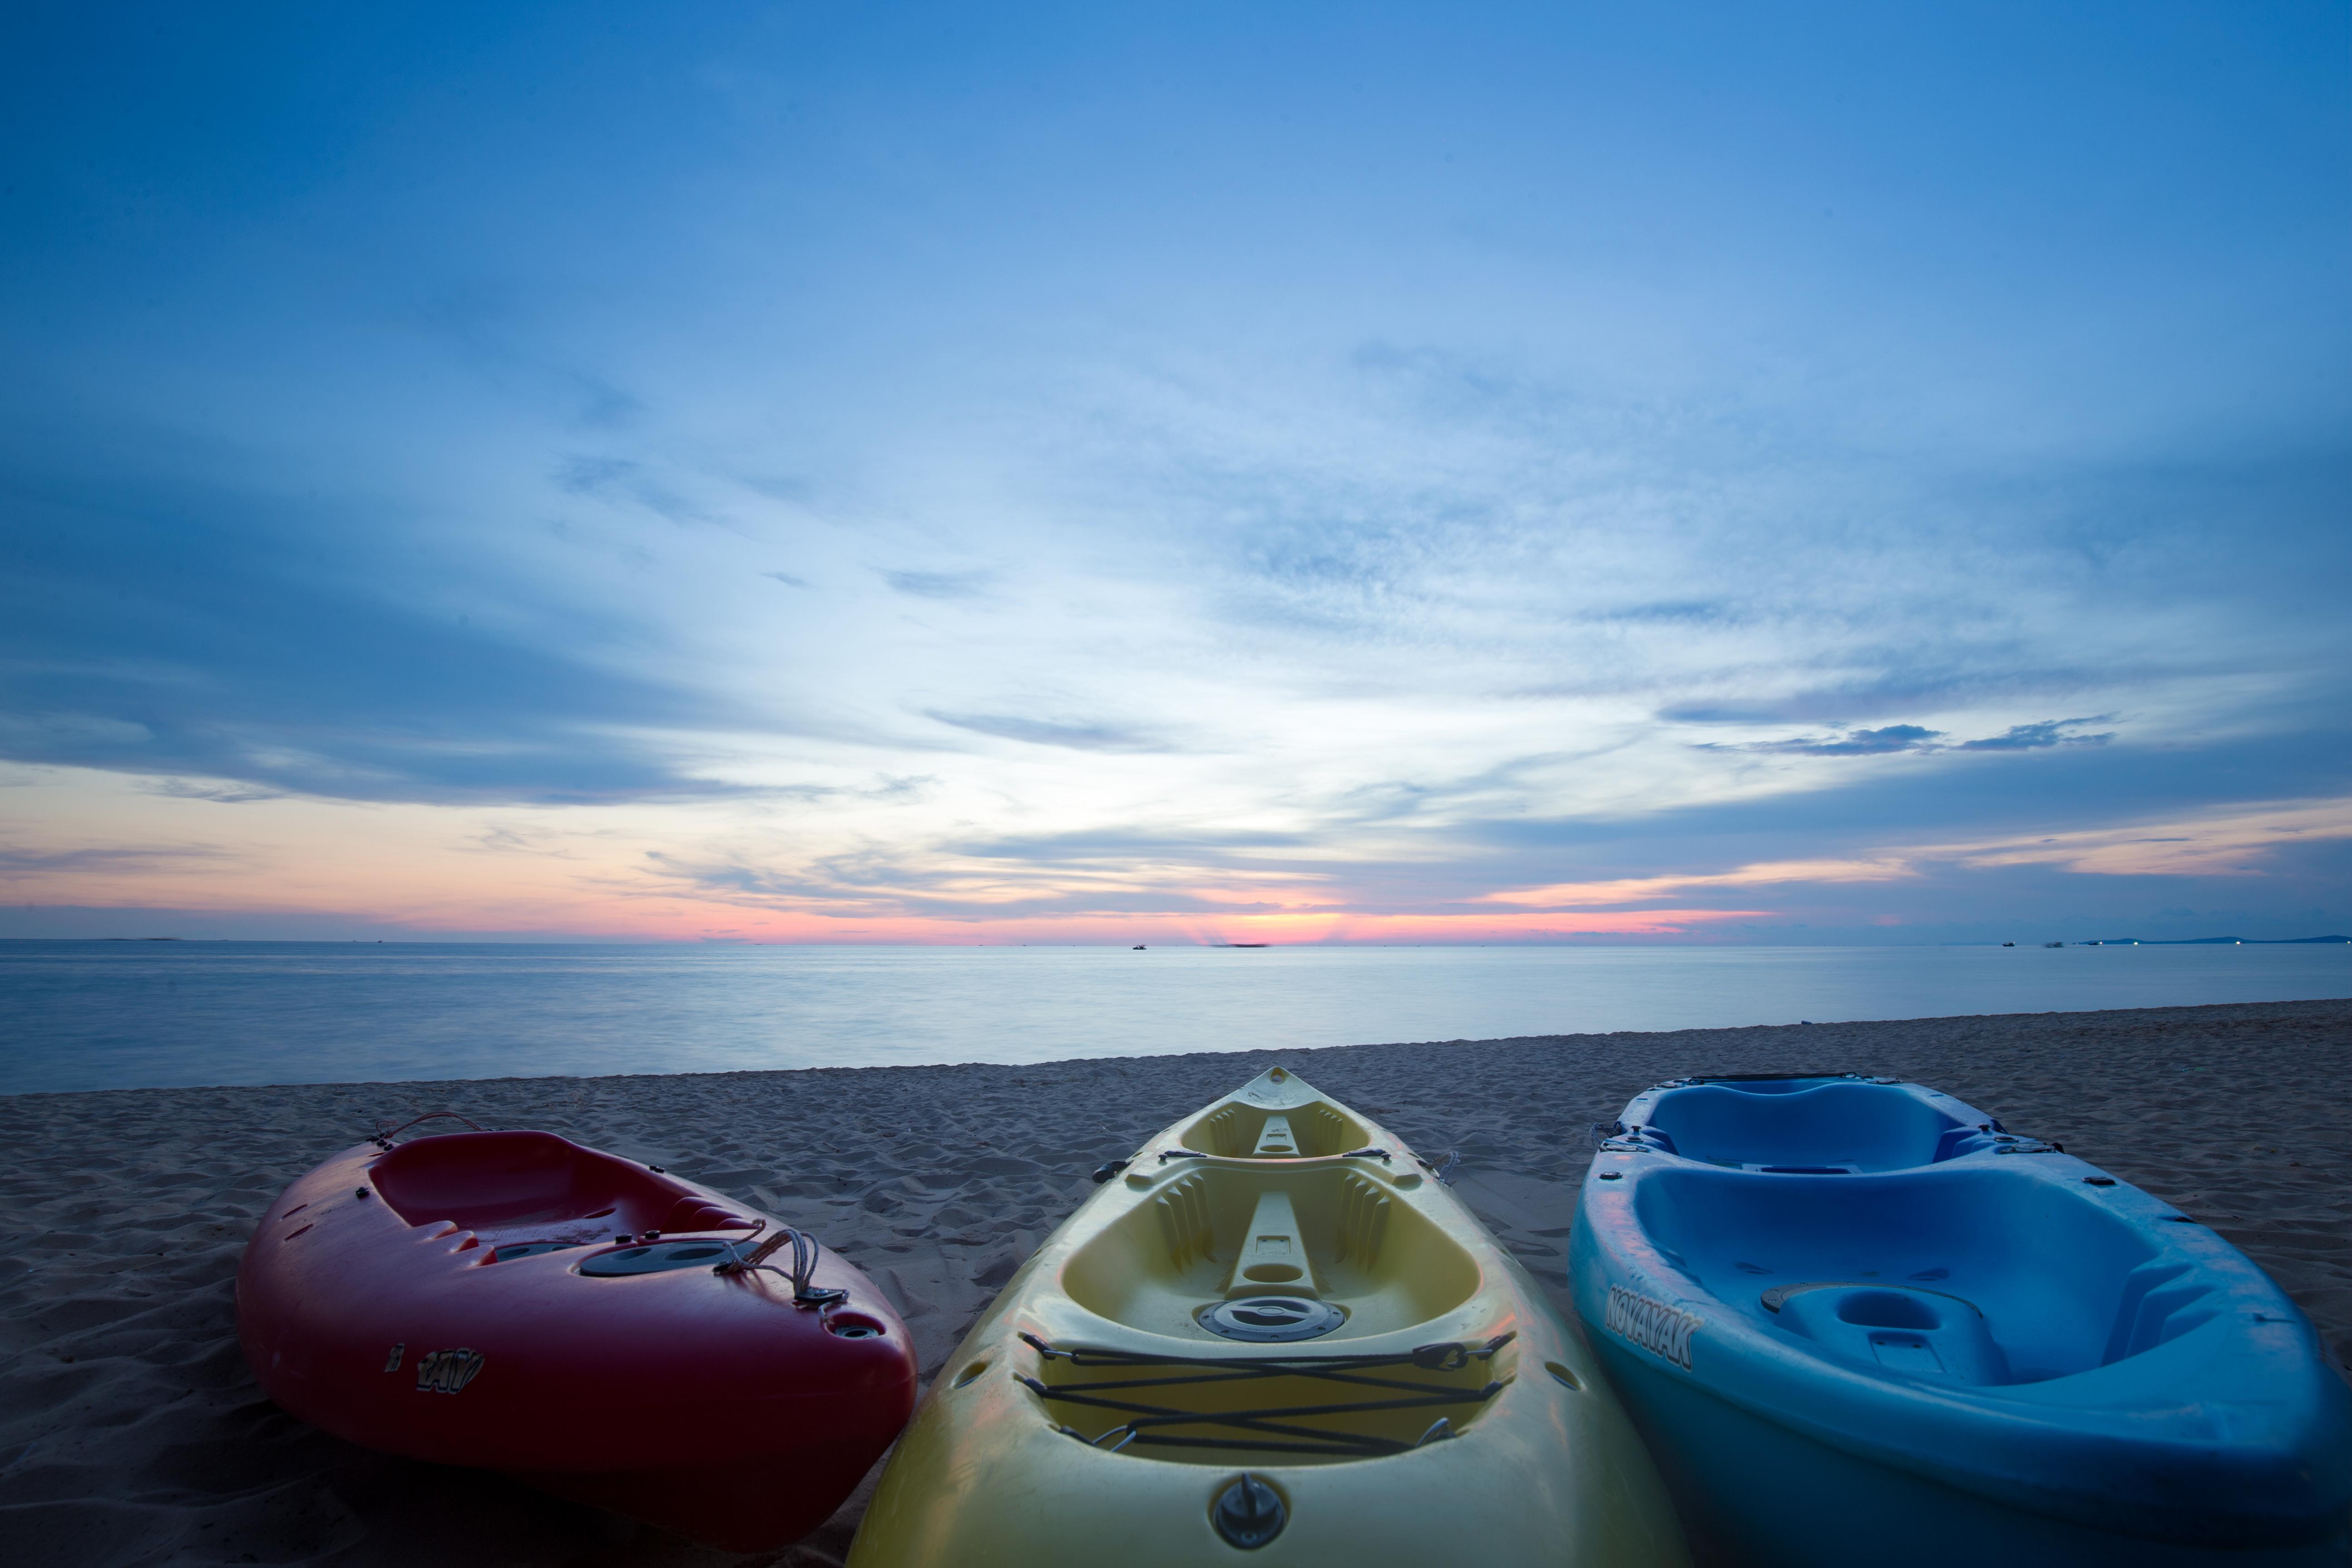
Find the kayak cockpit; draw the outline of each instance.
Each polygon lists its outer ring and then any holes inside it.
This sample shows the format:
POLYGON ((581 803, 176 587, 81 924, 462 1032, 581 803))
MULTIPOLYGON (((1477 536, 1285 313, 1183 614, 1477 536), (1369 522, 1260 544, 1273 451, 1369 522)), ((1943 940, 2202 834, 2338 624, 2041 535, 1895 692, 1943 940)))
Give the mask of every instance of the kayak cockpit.
POLYGON ((2035 1383, 2090 1371, 2153 1350, 2213 1318, 2215 1284, 2186 1259, 2163 1257, 2140 1229, 2090 1202, 2053 1201, 2050 1184, 2003 1162, 1833 1183, 1770 1181, 1697 1165, 1651 1170, 1636 1189, 1636 1218, 1663 1259, 1736 1314, 1790 1348, 1911 1377, 1988 1385, 2035 1383))
POLYGON ((1915 1086, 1843 1077, 1697 1079, 1652 1091, 1628 1107, 1624 1136, 1662 1152, 1718 1166, 1772 1173, 1844 1174, 1906 1169, 1938 1163, 1987 1147, 1998 1134, 1989 1125, 1970 1123, 1955 1112, 1966 1109, 1915 1086))
POLYGON ((368 1172, 375 1190, 388 1207, 413 1227, 446 1224, 475 1233, 496 1249, 488 1256, 503 1261, 621 1236, 751 1228, 752 1221, 649 1169, 541 1131, 456 1133, 415 1139, 374 1160, 368 1172))
POLYGON ((1338 1164, 1236 1164, 1193 1165, 1168 1174, 1130 1175, 1128 1185, 1150 1194, 1082 1245, 1065 1266, 1063 1287, 1076 1303, 1113 1322, 1205 1345, 1242 1338, 1287 1339, 1289 1333, 1245 1334, 1213 1316, 1230 1303, 1256 1300, 1258 1318, 1296 1317, 1316 1325, 1311 1338, 1354 1339, 1396 1331, 1443 1316, 1470 1299, 1480 1287, 1480 1269, 1469 1253, 1419 1211, 1391 1194, 1421 1185, 1419 1173, 1390 1173, 1338 1164))
POLYGON ((1120 1181, 1118 1213, 1071 1250, 1058 1275, 1061 1291, 1097 1322, 1064 1343, 1030 1338, 1035 1360, 1023 1380, 1060 1429, 1104 1449, 1199 1464, 1318 1464, 1395 1454, 1462 1434, 1515 1375, 1514 1331, 1459 1343, 1460 1313, 1488 1283, 1478 1258, 1421 1207, 1428 1181, 1408 1150, 1279 1068, 1171 1130, 1120 1181))
POLYGON ((2352 1415, 2309 1324, 2271 1279, 2221 1238, 2162 1201, 1928 1087, 1852 1074, 1760 1080, 1680 1079, 1637 1096, 1601 1141, 1582 1190, 1570 1244, 1570 1280, 1594 1343, 1674 1483, 1704 1560, 1872 1568, 1881 1561, 2103 1563, 2342 1563, 2352 1415), (1842 1167, 1832 1178, 1790 1167, 1842 1167))

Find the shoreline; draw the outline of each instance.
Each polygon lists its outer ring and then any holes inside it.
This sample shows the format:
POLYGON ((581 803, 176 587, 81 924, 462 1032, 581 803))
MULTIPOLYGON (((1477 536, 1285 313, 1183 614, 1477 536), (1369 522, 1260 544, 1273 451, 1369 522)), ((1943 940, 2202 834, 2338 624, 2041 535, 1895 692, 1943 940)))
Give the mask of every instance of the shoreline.
POLYGON ((1566 1237, 1590 1149, 1586 1131, 1650 1083, 1697 1072, 1868 1070, 1931 1083, 2177 1205, 2256 1258, 2314 1320, 2339 1365, 2352 1352, 2352 1000, 2330 1000, 1080 1058, 1042 1063, 819 1068, 698 1074, 39 1092, 0 1098, 0 1131, 17 1156, 0 1179, 14 1220, 0 1245, 0 1493, 27 1563, 82 1563, 131 1553, 285 1563, 517 1564, 589 1559, 647 1568, 759 1561, 807 1566, 839 1561, 864 1491, 809 1542, 761 1559, 739 1559, 486 1475, 388 1458, 322 1436, 260 1401, 234 1340, 232 1282, 247 1233, 283 1185, 373 1128, 446 1107, 491 1125, 542 1127, 668 1169, 808 1228, 873 1278, 908 1321, 927 1381, 1011 1272, 1089 1191, 1092 1168, 1276 1062, 1372 1114, 1430 1158, 1460 1152, 1459 1192, 1566 1310, 1566 1237))

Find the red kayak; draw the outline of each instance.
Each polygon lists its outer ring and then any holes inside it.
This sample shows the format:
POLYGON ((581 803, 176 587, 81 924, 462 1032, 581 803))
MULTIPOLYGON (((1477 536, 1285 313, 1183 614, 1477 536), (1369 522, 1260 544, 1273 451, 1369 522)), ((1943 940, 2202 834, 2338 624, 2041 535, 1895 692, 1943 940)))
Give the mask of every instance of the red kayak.
POLYGON ((833 1512, 900 1430, 916 1399, 916 1365, 907 1329, 863 1273, 782 1223, 689 1183, 543 1131, 478 1131, 359 1144, 298 1180, 272 1206, 245 1251, 236 1296, 240 1340, 264 1392, 290 1413, 346 1440, 418 1459, 491 1468, 733 1551, 763 1551, 802 1537, 833 1512))

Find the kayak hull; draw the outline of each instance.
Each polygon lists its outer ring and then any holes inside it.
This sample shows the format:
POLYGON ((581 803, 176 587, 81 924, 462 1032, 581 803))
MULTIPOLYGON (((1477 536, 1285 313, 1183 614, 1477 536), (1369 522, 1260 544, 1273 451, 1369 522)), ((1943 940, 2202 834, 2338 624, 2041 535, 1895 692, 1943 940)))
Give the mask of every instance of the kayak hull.
POLYGON ((1169 1129, 1121 1168, 1025 1263, 950 1360, 886 1467, 851 1552, 853 1568, 1099 1562, 1158 1568, 1226 1561, 1238 1551, 1268 1568, 1378 1562, 1665 1567, 1688 1561, 1656 1470, 1580 1342, 1522 1269, 1399 1140, 1285 1074, 1271 1074, 1169 1129), (1246 1332, 1268 1301, 1292 1301, 1306 1337, 1238 1341, 1202 1325, 1223 1310, 1246 1332), (1244 1544, 1224 1509, 1253 1487, 1279 1518, 1270 1537, 1244 1544))
POLYGON ((1679 1081, 1636 1098, 1603 1142, 1584 1183, 1570 1252, 1570 1283, 1602 1364, 1658 1458, 1703 1563, 1817 1565, 1980 1562, 1988 1551, 2063 1563, 2343 1563, 2352 1508, 2352 1399, 2323 1362, 2310 1324, 2265 1275, 2221 1238, 2150 1195, 1923 1086, 1846 1078, 1679 1081))
POLYGON ((861 1272, 830 1254, 817 1261, 810 1286, 843 1293, 820 1306, 795 1306, 793 1284, 769 1272, 716 1275, 713 1265, 747 1254, 751 1237, 780 1224, 710 1191, 546 1133, 519 1131, 457 1134, 350 1149, 295 1182, 272 1205, 246 1250, 236 1289, 239 1339, 264 1393, 291 1414, 351 1442, 418 1459, 488 1468, 736 1551, 763 1550, 798 1539, 833 1512, 903 1425, 915 1394, 912 1350, 904 1326, 861 1272))
POLYGON ((1882 1568, 1892 1562, 1919 1568, 1982 1568, 1986 1563, 2151 1568, 2338 1568, 2347 1561, 2344 1539, 2283 1546, 2209 1546, 2097 1530, 1999 1502, 1811 1439, 1647 1363, 1647 1354, 1596 1338, 1595 1352, 1660 1464, 1698 1562, 1712 1568, 1882 1568))

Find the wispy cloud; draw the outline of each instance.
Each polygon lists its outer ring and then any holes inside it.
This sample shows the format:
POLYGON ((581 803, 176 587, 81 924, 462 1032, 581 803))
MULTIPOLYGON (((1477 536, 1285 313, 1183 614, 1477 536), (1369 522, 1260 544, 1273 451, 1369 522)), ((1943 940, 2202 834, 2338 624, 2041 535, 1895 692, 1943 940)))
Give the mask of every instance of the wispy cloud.
MULTIPOLYGON (((10 504, 17 524, 44 537, 42 548, 0 582, 0 658, 6 667, 0 752, 19 762, 100 768, 159 778, 162 791, 204 790, 211 799, 277 794, 365 800, 596 801, 705 797, 740 792, 739 785, 695 774, 686 731, 782 728, 773 717, 704 685, 617 665, 606 652, 629 624, 602 613, 502 606, 495 617, 435 597, 425 583, 445 570, 366 531, 312 533, 291 504, 263 488, 185 482, 167 502, 122 478, 55 464, 19 448, 0 458, 40 475, 40 489, 20 488, 10 504)), ((471 595, 499 605, 478 581, 471 595)))
POLYGON ((1826 735, 1733 744, 1701 742, 1702 748, 1807 756, 1864 756, 1901 752, 2030 751, 2063 745, 2103 744, 2115 739, 2113 731, 2089 734, 2069 732, 2077 727, 2113 719, 2113 714, 2099 718, 2045 721, 2016 725, 1995 736, 1953 742, 1946 732, 1916 724, 1898 724, 1872 729, 1850 729, 1826 735))
POLYGON ((947 725, 980 733, 1032 744, 1099 752, 1150 752, 1173 750, 1165 741, 1124 725, 1099 721, 1066 722, 1001 714, 952 714, 929 709, 925 716, 947 725))
POLYGON ((1934 743, 1942 740, 1944 732, 1914 724, 1900 724, 1874 729, 1855 730, 1827 737, 1812 737, 1750 743, 1737 749, 1749 751, 1819 756, 1865 755, 1940 749, 1934 743))
POLYGON ((2016 867, 2055 867, 2075 874, 2105 877, 2244 876, 2261 873, 2272 852, 2286 838, 2352 839, 2352 799, 2283 803, 2204 814, 2186 821, 2140 822, 2051 835, 1886 847, 1857 858, 1752 863, 1719 872, 1624 879, 1497 890, 1485 896, 1489 902, 1558 910, 1642 902, 1721 888, 1832 887, 1922 880, 1942 868, 1979 870, 2016 867))
POLYGON ((714 517, 708 509, 682 496, 637 460, 612 457, 584 456, 571 458, 559 468, 556 478, 559 488, 569 495, 633 502, 672 522, 681 524, 711 522, 714 517))
POLYGON ((210 801, 222 804, 243 804, 284 798, 283 791, 166 777, 143 785, 152 793, 174 798, 210 801))
POLYGON ((67 874, 110 877, 155 875, 178 876, 216 873, 242 858, 236 851, 223 847, 193 845, 90 847, 48 850, 0 847, 0 877, 67 874))
POLYGON ((1833 885, 1888 881, 1919 875, 1911 860, 1890 853, 1865 859, 1795 861, 1754 864, 1722 872, 1558 884, 1541 888, 1501 890, 1485 895, 1490 902, 1559 908, 1632 903, 1680 894, 1695 889, 1752 888, 1803 883, 1833 885))
POLYGON ((909 570, 883 570, 879 574, 893 592, 910 596, 940 600, 970 599, 983 595, 994 580, 994 574, 981 570, 952 572, 909 570))
POLYGON ((2065 731, 2079 726, 2112 721, 2115 715, 2104 715, 2095 718, 2073 719, 2016 725, 1998 736, 1963 742, 1958 749, 1964 751, 2019 751, 2042 749, 2063 744, 2103 744, 2116 738, 2113 732, 2087 733, 2069 733, 2065 731))
POLYGON ((2284 839, 2352 840, 2352 798, 2220 807, 2186 817, 2007 839, 1990 838, 1919 847, 1911 852, 1917 857, 1948 859, 1969 868, 2052 865, 2074 873, 2115 877, 2189 876, 2238 878, 2261 874, 2284 839))

